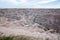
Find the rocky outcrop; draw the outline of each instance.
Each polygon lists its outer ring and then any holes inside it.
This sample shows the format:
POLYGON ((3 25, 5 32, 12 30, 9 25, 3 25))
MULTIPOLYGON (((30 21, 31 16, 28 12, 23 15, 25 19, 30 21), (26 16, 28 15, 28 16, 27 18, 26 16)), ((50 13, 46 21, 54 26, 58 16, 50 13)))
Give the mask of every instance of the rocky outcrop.
MULTIPOLYGON (((6 21, 12 22, 10 21, 22 20, 22 22, 26 22, 24 24, 28 25, 31 24, 29 25, 37 23, 38 24, 44 26, 42 27, 43 29, 45 26, 48 30, 53 29, 58 31, 56 32, 60 32, 59 29, 60 31, 60 9, 0 9, 0 17, 7 18, 9 19, 6 21)), ((2 19, 0 22, 2 23, 6 23, 5 22, 6 19, 2 19), (1 22, 2 20, 3 22, 1 22), (5 21, 3 21, 3 20, 4 20, 5 21)), ((40 27, 41 28, 40 26, 37 27, 40 27)))

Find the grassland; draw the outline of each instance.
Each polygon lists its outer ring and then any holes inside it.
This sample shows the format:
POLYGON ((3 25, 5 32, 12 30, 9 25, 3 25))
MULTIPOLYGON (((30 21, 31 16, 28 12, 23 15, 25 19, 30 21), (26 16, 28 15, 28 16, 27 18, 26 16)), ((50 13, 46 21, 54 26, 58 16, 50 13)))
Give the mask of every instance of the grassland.
POLYGON ((36 38, 28 36, 21 35, 19 36, 13 36, 9 35, 11 36, 0 36, 0 40, 44 40, 41 38, 36 38))

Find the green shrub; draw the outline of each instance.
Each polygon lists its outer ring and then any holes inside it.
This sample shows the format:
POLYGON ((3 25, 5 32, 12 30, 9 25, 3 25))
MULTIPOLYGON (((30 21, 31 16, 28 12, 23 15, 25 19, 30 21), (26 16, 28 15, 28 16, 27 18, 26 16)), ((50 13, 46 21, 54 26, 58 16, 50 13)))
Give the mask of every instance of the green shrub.
POLYGON ((14 37, 12 36, 2 36, 1 35, 0 40, 13 40, 14 37))
POLYGON ((35 38, 31 37, 22 35, 18 36, 0 36, 0 40, 33 40, 35 38))
POLYGON ((0 40, 41 40, 43 39, 33 37, 31 36, 27 36, 22 35, 18 36, 0 36, 0 40))

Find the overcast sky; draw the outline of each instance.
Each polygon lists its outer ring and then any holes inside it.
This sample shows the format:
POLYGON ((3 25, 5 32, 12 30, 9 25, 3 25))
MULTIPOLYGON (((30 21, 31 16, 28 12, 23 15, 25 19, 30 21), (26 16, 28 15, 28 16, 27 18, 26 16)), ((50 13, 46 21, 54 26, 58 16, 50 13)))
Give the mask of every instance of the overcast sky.
POLYGON ((0 0, 0 8, 60 8, 60 0, 0 0))

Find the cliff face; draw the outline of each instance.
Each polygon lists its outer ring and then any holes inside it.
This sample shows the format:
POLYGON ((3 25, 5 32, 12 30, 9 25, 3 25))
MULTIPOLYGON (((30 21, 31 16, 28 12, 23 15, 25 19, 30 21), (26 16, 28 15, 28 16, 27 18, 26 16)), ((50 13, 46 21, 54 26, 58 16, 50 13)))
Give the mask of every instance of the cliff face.
POLYGON ((31 24, 38 23, 38 24, 43 26, 47 28, 48 29, 53 29, 58 31, 56 32, 60 32, 59 29, 60 31, 60 9, 0 9, 0 17, 3 17, 8 18, 8 22, 9 21, 22 20, 20 19, 26 20, 27 24, 31 24))
POLYGON ((60 14, 48 14, 41 16, 41 18, 40 16, 36 19, 38 21, 34 21, 44 26, 49 30, 50 29, 59 30, 56 32, 60 32, 59 29, 60 31, 60 14), (39 17, 40 17, 40 20, 39 18, 39 17))

